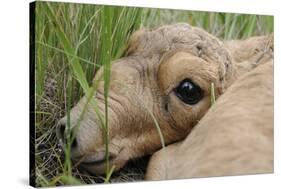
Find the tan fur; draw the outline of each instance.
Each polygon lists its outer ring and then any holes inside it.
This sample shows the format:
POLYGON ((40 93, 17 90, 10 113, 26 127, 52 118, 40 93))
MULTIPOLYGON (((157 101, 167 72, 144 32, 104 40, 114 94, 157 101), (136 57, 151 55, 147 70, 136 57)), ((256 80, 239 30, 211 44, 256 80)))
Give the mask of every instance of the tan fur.
MULTIPOLYGON (((212 82, 215 84, 217 97, 223 93, 231 83, 235 81, 242 71, 237 66, 228 48, 220 40, 200 29, 186 24, 175 24, 160 27, 152 30, 144 29, 139 31, 132 35, 129 46, 123 57, 112 64, 108 103, 109 119, 109 141, 110 165, 115 165, 115 170, 120 169, 127 161, 144 155, 153 153, 161 148, 161 142, 155 122, 158 123, 166 145, 183 140, 203 116, 210 106, 210 86, 212 82), (204 97, 200 102, 194 105, 188 105, 182 102, 175 94, 174 90, 182 80, 186 78, 190 79, 200 86, 204 92, 204 97)), ((100 109, 97 114, 91 103, 85 108, 88 99, 84 96, 71 111, 71 126, 75 132, 77 144, 72 150, 72 158, 75 163, 79 162, 81 168, 86 169, 93 174, 103 174, 105 170, 104 157, 104 132, 101 125, 105 110, 103 91, 103 82, 102 79, 94 96, 96 105, 100 109), (97 161, 101 163, 93 163, 97 161)), ((95 76, 93 83, 103 78, 103 68, 101 68, 95 76)), ((66 124, 66 116, 58 122, 58 133, 60 132, 60 128, 66 124)))
POLYGON ((236 63, 236 66, 239 71, 240 75, 242 75, 247 72, 251 71, 252 69, 256 67, 256 65, 261 64, 273 59, 274 43, 274 36, 275 35, 271 34, 267 36, 257 36, 253 37, 243 40, 234 40, 226 41, 224 42, 226 46, 229 50, 233 58, 236 63))
POLYGON ((223 94, 191 132, 189 136, 182 142, 171 145, 155 153, 149 163, 146 178, 148 180, 176 179, 183 178, 233 175, 246 174, 269 173, 273 173, 273 67, 272 60, 258 67, 244 76, 236 82, 223 94))
POLYGON ((248 61, 254 63, 260 63, 260 61, 267 62, 267 60, 262 58, 271 58, 272 54, 266 52, 273 51, 274 49, 274 36, 275 35, 271 34, 268 36, 257 36, 253 37, 243 40, 234 40, 226 41, 224 42, 226 46, 230 51, 235 61, 239 63, 241 62, 248 61))

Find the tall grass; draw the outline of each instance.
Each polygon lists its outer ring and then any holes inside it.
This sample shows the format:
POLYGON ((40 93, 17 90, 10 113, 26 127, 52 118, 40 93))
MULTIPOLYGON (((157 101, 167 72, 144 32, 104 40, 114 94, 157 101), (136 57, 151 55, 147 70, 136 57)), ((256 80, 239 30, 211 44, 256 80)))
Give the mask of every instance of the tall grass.
POLYGON ((75 166, 71 164, 70 155, 70 146, 73 140, 69 129, 67 129, 67 147, 61 152, 54 134, 55 124, 62 116, 67 115, 68 120, 67 127, 70 128, 70 108, 84 95, 88 97, 87 106, 93 107, 97 114, 101 115, 94 99, 91 98, 100 80, 104 81, 105 115, 99 117, 104 133, 105 147, 108 161, 108 117, 107 102, 111 65, 112 61, 119 58, 126 47, 130 34, 142 27, 152 27, 160 25, 181 22, 186 22, 196 26, 202 27, 209 32, 223 39, 238 39, 256 35, 267 34, 273 32, 273 17, 249 15, 186 11, 120 7, 57 3, 36 2, 35 36, 36 64, 36 84, 35 88, 36 96, 36 137, 35 141, 36 177, 37 186, 47 186, 69 184, 94 183, 98 181, 105 182, 111 182, 111 175, 114 168, 106 164, 106 176, 102 178, 85 175, 77 170, 75 166), (103 65, 103 77, 94 82, 91 81, 96 72, 103 65))

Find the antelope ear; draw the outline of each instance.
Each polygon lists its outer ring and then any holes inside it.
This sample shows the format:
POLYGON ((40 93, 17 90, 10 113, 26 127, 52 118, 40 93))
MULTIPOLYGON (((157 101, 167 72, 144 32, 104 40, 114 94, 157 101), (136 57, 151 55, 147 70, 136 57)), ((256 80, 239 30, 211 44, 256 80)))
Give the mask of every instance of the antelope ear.
POLYGON ((129 40, 129 42, 123 53, 122 52, 122 57, 124 57, 128 56, 132 54, 137 50, 141 40, 141 36, 148 30, 145 29, 141 29, 133 33, 129 40))
POLYGON ((273 60, 274 56, 274 33, 273 33, 268 36, 267 35, 264 43, 261 48, 261 50, 257 56, 255 62, 256 65, 265 63, 269 61, 273 60))
POLYGON ((235 65, 237 68, 237 77, 239 77, 250 71, 260 64, 263 64, 269 61, 273 60, 274 52, 274 35, 273 33, 267 36, 261 36, 253 37, 243 40, 238 40, 226 41, 225 44, 230 51, 232 56, 235 61, 235 65))

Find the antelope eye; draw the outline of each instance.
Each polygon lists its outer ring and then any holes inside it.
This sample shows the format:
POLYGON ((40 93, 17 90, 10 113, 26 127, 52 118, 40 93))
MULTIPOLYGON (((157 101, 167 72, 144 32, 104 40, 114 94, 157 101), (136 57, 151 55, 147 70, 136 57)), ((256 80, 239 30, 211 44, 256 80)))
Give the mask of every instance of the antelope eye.
POLYGON ((185 79, 174 89, 176 96, 185 103, 191 105, 197 104, 203 97, 203 92, 201 88, 190 80, 191 79, 185 79))

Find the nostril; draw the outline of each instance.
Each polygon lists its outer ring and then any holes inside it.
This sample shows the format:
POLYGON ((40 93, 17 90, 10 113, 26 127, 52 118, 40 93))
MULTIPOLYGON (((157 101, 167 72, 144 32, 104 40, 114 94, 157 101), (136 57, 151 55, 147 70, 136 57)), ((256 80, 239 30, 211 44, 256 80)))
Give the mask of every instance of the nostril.
POLYGON ((60 135, 59 133, 61 139, 64 139, 65 133, 65 127, 66 129, 65 125, 60 125, 59 127, 59 131, 60 135))
POLYGON ((62 146, 65 141, 65 131, 66 127, 64 123, 61 121, 59 122, 58 123, 56 129, 56 135, 59 140, 59 141, 62 146))
POLYGON ((78 144, 77 140, 75 136, 75 129, 71 129, 70 132, 67 132, 68 130, 65 123, 63 121, 59 121, 57 126, 56 131, 57 137, 59 140, 60 145, 63 146, 67 143, 70 142, 71 146, 71 148, 72 150, 76 148, 77 148, 78 144))
POLYGON ((72 142, 71 147, 73 149, 77 148, 78 144, 76 138, 74 138, 72 142))

